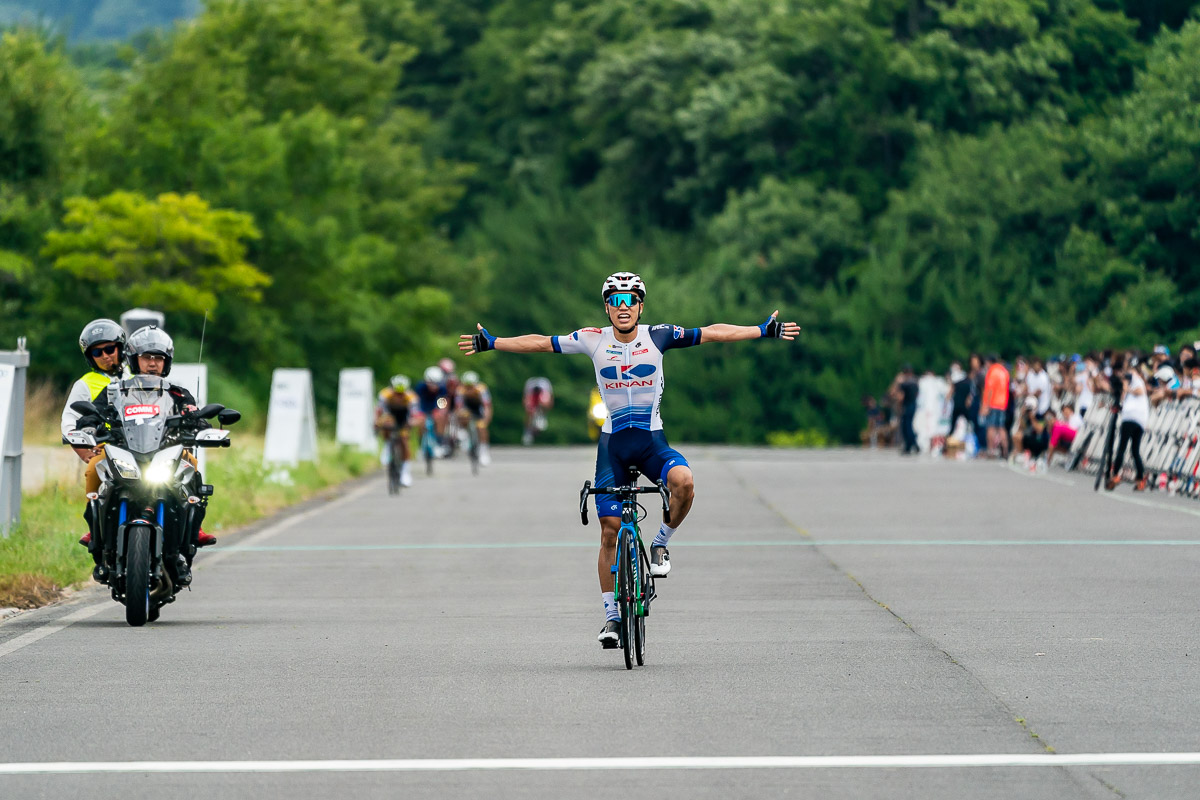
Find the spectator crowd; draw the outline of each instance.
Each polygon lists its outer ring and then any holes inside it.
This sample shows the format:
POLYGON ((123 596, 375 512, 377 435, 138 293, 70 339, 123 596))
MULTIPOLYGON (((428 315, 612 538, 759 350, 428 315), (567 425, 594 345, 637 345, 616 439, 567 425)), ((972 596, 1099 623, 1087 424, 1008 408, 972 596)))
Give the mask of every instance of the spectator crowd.
POLYGON ((1099 394, 1107 395, 1119 415, 1116 423, 1111 471, 1105 486, 1110 489, 1118 485, 1127 450, 1134 463, 1134 490, 1147 488, 1140 443, 1149 423, 1152 407, 1168 399, 1200 395, 1200 362, 1196 355, 1200 341, 1179 347, 1176 355, 1164 344, 1155 345, 1148 355, 1135 348, 1050 357, 1018 356, 1009 361, 995 353, 970 355, 966 362, 952 362, 944 376, 928 371, 920 375, 911 365, 904 365, 882 397, 863 397, 868 424, 863 434, 864 444, 871 447, 895 446, 903 456, 925 450, 968 458, 1005 459, 1043 469, 1057 454, 1068 454, 1099 394))

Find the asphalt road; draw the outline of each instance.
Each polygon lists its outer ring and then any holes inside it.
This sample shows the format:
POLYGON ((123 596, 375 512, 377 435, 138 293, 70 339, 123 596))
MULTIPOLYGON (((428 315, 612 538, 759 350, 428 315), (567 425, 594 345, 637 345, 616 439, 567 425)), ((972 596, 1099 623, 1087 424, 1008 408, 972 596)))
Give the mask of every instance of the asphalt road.
POLYGON ((497 450, 493 467, 472 479, 464 463, 439 463, 436 476, 391 499, 377 477, 347 488, 340 500, 271 521, 200 556, 193 589, 142 630, 126 627, 122 608, 96 593, 0 623, 0 797, 354 797, 557 798, 648 792, 665 797, 1024 798, 1195 798, 1200 756, 1179 765, 1111 765, 1118 753, 1192 753, 1200 739, 1200 675, 1196 623, 1200 599, 1200 503, 1093 494, 1085 477, 1034 478, 994 464, 921 461, 859 451, 799 452, 689 447, 698 492, 694 511, 672 543, 673 568, 649 619, 647 666, 627 673, 618 652, 600 650, 594 638, 602 622, 595 572, 596 525, 580 527, 575 498, 595 459, 591 450, 497 450), (960 766, 938 757, 923 767, 873 766, 867 756, 956 756, 1026 759, 1025 766, 960 766), (675 757, 828 757, 842 762, 735 762, 740 768, 700 769, 675 757), (29 774, 26 762, 88 762, 116 773, 29 774), (1052 758, 1096 753, 1099 766, 1064 766, 1052 758), (610 760, 580 765, 563 759, 664 758, 636 765, 610 760), (551 759, 523 765, 467 759, 551 759))

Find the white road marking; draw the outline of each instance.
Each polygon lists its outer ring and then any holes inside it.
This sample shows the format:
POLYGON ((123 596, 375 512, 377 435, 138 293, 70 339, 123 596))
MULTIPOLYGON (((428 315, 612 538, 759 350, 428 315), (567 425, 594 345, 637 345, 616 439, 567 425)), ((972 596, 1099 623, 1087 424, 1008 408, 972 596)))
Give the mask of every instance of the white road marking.
POLYGON ((258 761, 37 762, 0 764, 0 775, 113 773, 371 772, 480 771, 525 770, 541 771, 673 769, 874 769, 917 768, 1073 767, 1200 765, 1200 752, 1170 753, 1010 754, 838 756, 692 757, 538 758, 322 760, 258 761))
MULTIPOLYGON (((240 547, 265 541, 323 512, 357 499, 375 487, 375 481, 371 481, 343 496, 281 521, 247 537, 245 541, 210 556, 197 565, 197 569, 210 567, 238 551, 240 547)), ((106 600, 86 605, 78 610, 54 620, 0 644, 0 658, 7 656, 52 634, 62 630, 77 622, 94 616, 109 607, 111 600, 106 600)))
POLYGON ((89 605, 35 629, 20 635, 5 643, 0 643, 0 659, 69 626, 74 623, 91 617, 97 614, 107 606, 104 602, 89 605))

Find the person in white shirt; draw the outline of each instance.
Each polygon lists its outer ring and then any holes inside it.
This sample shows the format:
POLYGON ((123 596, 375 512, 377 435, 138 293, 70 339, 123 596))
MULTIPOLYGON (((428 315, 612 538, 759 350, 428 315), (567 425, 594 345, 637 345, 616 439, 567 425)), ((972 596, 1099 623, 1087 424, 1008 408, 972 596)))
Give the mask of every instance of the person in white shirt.
POLYGON ((1147 487, 1143 463, 1140 452, 1140 443, 1149 420, 1150 406, 1146 383, 1140 372, 1136 353, 1132 351, 1115 357, 1113 365, 1113 373, 1126 372, 1125 387, 1119 420, 1120 424, 1120 438, 1112 463, 1111 473, 1105 488, 1111 490, 1118 486, 1126 448, 1129 444, 1136 471, 1136 482, 1133 491, 1143 491, 1147 487))
POLYGON ((1035 412, 1038 420, 1044 420, 1046 415, 1050 408, 1052 396, 1052 387, 1051 382, 1042 359, 1035 357, 1032 361, 1032 367, 1026 375, 1027 397, 1036 397, 1037 402, 1035 412))

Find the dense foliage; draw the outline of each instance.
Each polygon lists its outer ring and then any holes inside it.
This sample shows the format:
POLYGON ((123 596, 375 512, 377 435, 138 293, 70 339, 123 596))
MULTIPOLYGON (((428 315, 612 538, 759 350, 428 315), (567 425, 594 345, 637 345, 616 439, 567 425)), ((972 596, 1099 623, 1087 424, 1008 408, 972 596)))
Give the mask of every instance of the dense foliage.
MULTIPOLYGON (((938 367, 969 348, 1044 352, 1198 337, 1200 202, 1200 29, 1190 1, 1105 0, 209 0, 195 22, 106 55, 65 49, 35 30, 13 29, 0 45, 0 342, 28 333, 44 374, 64 379, 80 366, 69 345, 81 320, 159 295, 184 343, 195 341, 207 310, 212 355, 237 382, 260 392, 273 366, 310 365, 327 408, 340 366, 370 364, 380 375, 419 370, 480 319, 496 334, 559 333, 603 320, 598 284, 618 268, 641 272, 650 287, 646 321, 759 323, 775 307, 805 327, 800 342, 712 346, 672 355, 665 417, 676 439, 765 441, 769 433, 814 429, 841 439, 855 434, 860 392, 878 390, 901 360, 938 367)), ((558 437, 579 438, 591 371, 585 359, 488 355, 472 360, 497 395, 499 439, 516 433, 520 385, 531 373, 551 376, 561 398, 558 437)), ((58 6, 119 7, 119 3, 62 0, 58 6)))

